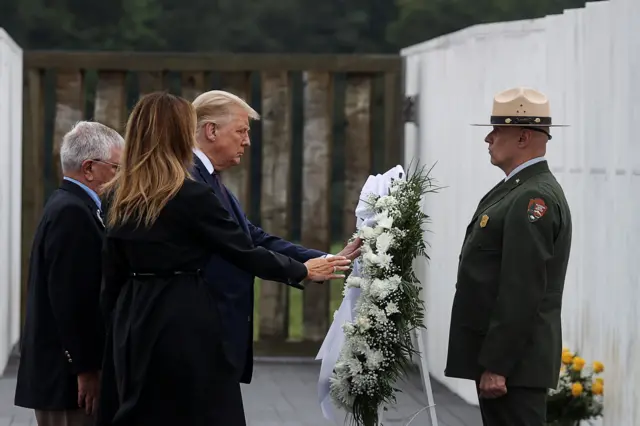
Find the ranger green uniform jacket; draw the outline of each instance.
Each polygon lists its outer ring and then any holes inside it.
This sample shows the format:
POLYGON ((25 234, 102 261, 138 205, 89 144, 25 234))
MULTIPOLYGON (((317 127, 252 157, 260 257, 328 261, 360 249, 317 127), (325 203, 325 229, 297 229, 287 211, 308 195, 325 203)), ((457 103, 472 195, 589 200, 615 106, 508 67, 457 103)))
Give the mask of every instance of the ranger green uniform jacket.
POLYGON ((529 166, 494 187, 481 201, 467 229, 461 253, 451 319, 446 376, 478 381, 484 370, 507 377, 507 386, 555 388, 558 382, 562 350, 561 311, 563 288, 570 252, 572 229, 570 210, 562 189, 550 171, 546 160, 529 166))

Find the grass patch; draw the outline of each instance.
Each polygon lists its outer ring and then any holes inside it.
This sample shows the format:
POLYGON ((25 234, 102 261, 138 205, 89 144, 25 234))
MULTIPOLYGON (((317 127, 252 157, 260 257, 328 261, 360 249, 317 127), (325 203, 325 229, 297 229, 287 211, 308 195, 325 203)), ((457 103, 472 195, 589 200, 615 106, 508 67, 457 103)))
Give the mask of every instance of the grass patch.
MULTIPOLYGON (((289 297, 289 340, 298 341, 302 340, 303 334, 303 291, 293 288, 287 286, 289 297)), ((333 313, 339 308, 343 298, 342 293, 344 280, 333 280, 329 282, 330 288, 330 308, 327 315, 331 323, 333 317, 333 313)), ((260 305, 260 288, 261 280, 256 277, 254 291, 255 296, 254 315, 254 341, 258 340, 258 334, 260 317, 259 313, 260 305)), ((331 249, 331 253, 336 254, 344 247, 340 244, 334 244, 331 249)))

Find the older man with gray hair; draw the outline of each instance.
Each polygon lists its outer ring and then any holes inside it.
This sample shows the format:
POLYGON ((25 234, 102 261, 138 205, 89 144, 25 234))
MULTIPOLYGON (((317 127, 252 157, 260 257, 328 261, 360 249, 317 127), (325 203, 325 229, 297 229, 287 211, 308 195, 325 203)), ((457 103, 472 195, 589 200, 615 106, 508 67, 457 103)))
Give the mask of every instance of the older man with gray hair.
MULTIPOLYGON (((238 223, 255 245, 283 254, 303 263, 317 257, 328 256, 324 252, 303 247, 266 232, 249 221, 236 197, 221 182, 219 173, 238 165, 250 144, 249 129, 249 120, 259 120, 259 114, 238 96, 225 91, 213 90, 200 95, 193 102, 197 116, 197 147, 194 160, 195 165, 194 178, 210 186, 226 208, 232 218, 238 223)), ((231 391, 226 394, 224 404, 217 402, 229 412, 220 414, 227 424, 238 426, 244 424, 244 418, 240 382, 247 383, 251 381, 253 365, 253 331, 254 277, 217 256, 213 256, 205 271, 205 277, 217 302, 221 320, 226 362, 220 366, 220 380, 229 380, 231 391)), ((361 242, 357 240, 344 248, 338 255, 353 259, 359 255, 361 242)))
POLYGON ((64 178, 59 188, 48 199, 35 235, 30 258, 26 316, 21 342, 21 354, 15 399, 16 405, 35 410, 38 426, 82 426, 94 424, 94 412, 97 407, 100 373, 104 343, 104 326, 100 316, 99 299, 102 273, 101 264, 101 252, 104 229, 99 194, 103 185, 114 177, 119 166, 124 140, 115 130, 96 122, 78 122, 63 138, 60 155, 64 178))

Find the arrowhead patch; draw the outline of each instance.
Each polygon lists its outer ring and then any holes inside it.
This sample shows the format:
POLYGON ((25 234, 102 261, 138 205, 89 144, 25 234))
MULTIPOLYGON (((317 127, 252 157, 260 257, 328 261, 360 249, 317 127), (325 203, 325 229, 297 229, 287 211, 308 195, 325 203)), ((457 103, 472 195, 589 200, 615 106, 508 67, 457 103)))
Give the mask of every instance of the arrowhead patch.
POLYGON ((542 198, 536 198, 534 199, 530 199, 528 206, 527 213, 528 218, 530 222, 534 222, 538 220, 543 217, 546 213, 548 209, 545 202, 542 198))

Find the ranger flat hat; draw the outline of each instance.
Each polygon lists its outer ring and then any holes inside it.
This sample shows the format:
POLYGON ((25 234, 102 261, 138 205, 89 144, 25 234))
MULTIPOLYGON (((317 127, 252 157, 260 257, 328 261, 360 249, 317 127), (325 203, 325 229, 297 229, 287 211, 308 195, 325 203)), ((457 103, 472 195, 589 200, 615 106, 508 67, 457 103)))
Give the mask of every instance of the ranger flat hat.
POLYGON ((548 98, 543 93, 531 88, 525 87, 518 87, 506 90, 495 95, 493 103, 493 108, 490 123, 484 124, 471 124, 474 126, 510 126, 533 127, 565 127, 569 125, 561 124, 552 124, 552 120, 548 98))

